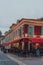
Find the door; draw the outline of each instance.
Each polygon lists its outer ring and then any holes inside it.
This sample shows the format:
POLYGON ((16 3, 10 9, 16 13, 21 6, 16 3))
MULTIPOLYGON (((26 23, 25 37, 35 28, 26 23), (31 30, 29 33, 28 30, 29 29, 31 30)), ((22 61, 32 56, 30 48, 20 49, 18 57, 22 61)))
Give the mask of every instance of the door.
POLYGON ((24 45, 24 50, 28 50, 28 42, 25 42, 24 45))

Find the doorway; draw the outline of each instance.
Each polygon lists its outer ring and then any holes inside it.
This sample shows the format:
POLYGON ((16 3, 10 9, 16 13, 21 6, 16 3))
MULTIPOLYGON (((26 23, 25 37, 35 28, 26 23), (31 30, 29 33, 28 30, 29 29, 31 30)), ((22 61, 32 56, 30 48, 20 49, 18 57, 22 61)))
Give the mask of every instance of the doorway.
POLYGON ((25 42, 24 45, 24 50, 28 50, 28 42, 25 42))

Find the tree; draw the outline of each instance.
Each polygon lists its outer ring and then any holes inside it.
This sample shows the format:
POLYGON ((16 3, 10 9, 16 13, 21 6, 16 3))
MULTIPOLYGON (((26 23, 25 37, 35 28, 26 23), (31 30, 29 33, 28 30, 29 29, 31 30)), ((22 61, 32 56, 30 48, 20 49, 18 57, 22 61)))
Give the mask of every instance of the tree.
POLYGON ((2 36, 2 32, 0 30, 0 36, 2 36))
POLYGON ((37 19, 39 20, 42 20, 43 22, 43 17, 41 18, 37 19))

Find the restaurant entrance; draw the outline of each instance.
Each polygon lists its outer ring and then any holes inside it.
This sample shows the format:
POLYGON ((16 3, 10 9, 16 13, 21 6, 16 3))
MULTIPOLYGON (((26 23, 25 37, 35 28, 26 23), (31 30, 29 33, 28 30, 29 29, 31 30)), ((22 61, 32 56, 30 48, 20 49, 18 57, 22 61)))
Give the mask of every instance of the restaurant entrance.
POLYGON ((28 42, 25 42, 24 45, 24 50, 28 50, 28 42))

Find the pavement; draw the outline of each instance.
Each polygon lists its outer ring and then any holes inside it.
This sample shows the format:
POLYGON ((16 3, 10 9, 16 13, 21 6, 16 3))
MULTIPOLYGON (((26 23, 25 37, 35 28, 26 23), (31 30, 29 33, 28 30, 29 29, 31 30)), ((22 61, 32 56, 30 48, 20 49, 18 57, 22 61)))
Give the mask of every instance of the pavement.
POLYGON ((30 57, 32 56, 28 57, 19 57, 16 55, 9 53, 4 53, 0 51, 0 65, 43 65, 43 56, 41 57, 30 57))
POLYGON ((0 51, 0 65, 20 65, 18 63, 9 58, 8 57, 8 56, 0 51))
POLYGON ((6 55, 11 59, 18 63, 20 65, 43 65, 43 56, 41 57, 30 57, 32 56, 28 57, 18 57, 17 55, 11 54, 6 55))

